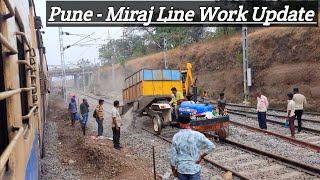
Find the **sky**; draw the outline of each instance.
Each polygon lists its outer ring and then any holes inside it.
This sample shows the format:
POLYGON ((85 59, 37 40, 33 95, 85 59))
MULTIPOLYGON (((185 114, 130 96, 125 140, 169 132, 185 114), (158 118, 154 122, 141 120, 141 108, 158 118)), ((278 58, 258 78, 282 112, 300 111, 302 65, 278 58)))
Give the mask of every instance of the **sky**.
MULTIPOLYGON (((121 37, 122 33, 122 29, 119 27, 62 27, 62 31, 78 35, 63 35, 63 41, 64 47, 71 45, 80 40, 85 36, 89 35, 93 33, 89 38, 98 39, 84 44, 91 44, 84 46, 73 46, 65 50, 64 54, 66 64, 76 64, 77 60, 82 59, 80 58, 88 59, 94 63, 94 61, 98 62, 98 57, 99 55, 98 50, 100 45, 107 42, 106 40, 108 36, 108 31, 112 39, 117 39, 121 37)), ((46 27, 46 0, 34 0, 35 3, 37 16, 41 16, 43 27, 42 31, 45 31, 45 34, 43 34, 44 44, 46 48, 46 56, 48 61, 48 65, 60 65, 61 63, 60 49, 59 34, 58 27, 46 27)), ((86 38, 83 42, 88 41, 93 39, 86 38)))

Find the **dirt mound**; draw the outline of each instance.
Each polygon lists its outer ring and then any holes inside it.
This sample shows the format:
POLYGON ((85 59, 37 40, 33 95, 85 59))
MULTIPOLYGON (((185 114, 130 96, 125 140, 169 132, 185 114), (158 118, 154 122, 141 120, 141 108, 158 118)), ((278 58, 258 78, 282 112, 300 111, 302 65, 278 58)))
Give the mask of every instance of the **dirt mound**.
MULTIPOLYGON (((315 105, 320 103, 318 90, 320 85, 319 73, 320 53, 320 28, 306 28, 273 27, 275 28, 263 28, 249 34, 248 39, 249 65, 252 69, 252 83, 251 92, 260 89, 271 100, 271 106, 283 106, 283 97, 288 91, 292 91, 292 87, 299 87, 306 96, 309 101, 308 110, 316 111, 320 111, 319 107, 315 105)), ((241 102, 243 98, 242 56, 242 45, 241 34, 237 34, 227 37, 223 37, 213 40, 209 40, 186 47, 181 47, 168 52, 169 69, 184 69, 186 62, 191 62, 193 66, 194 76, 198 78, 198 86, 200 90, 207 89, 211 98, 217 99, 220 92, 225 92, 227 98, 234 102, 241 102)), ((119 65, 115 67, 117 73, 129 75, 142 68, 154 68, 158 69, 164 66, 163 57, 163 53, 158 53, 131 60, 124 67, 119 65)), ((102 72, 106 75, 110 75, 111 71, 110 67, 103 67, 102 72)), ((252 98, 252 102, 255 102, 255 98, 252 98)))
POLYGON ((62 99, 57 97, 52 98, 49 105, 50 109, 48 115, 49 120, 57 123, 58 129, 58 136, 59 144, 57 144, 60 155, 60 162, 69 168, 75 168, 81 172, 81 179, 131 179, 152 179, 153 175, 151 169, 152 166, 133 155, 125 148, 120 151, 114 149, 112 142, 108 139, 98 140, 94 138, 95 132, 89 131, 86 136, 82 136, 82 132, 78 121, 74 127, 69 126, 67 119, 68 114, 64 103, 62 99))

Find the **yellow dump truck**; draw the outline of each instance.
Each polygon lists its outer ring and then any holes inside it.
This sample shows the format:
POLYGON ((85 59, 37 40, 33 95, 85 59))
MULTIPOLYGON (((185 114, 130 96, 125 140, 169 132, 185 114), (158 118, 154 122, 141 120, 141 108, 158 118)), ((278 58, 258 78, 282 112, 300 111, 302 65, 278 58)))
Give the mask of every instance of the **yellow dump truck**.
POLYGON ((124 103, 130 103, 137 100, 141 97, 167 97, 171 97, 171 88, 176 87, 178 91, 182 92, 181 74, 179 70, 160 70, 142 69, 125 79, 125 88, 123 91, 123 99, 124 103))
POLYGON ((122 115, 130 109, 140 117, 145 115, 152 118, 154 131, 160 135, 162 128, 170 124, 177 124, 177 122, 172 121, 172 108, 168 103, 172 97, 171 87, 175 87, 179 92, 183 92, 183 94, 187 99, 179 105, 179 112, 182 114, 192 114, 188 112, 192 112, 196 119, 200 121, 192 121, 191 125, 194 130, 201 131, 217 131, 224 139, 228 133, 225 127, 227 127, 229 122, 229 117, 213 118, 212 117, 212 112, 208 112, 213 109, 210 105, 198 104, 197 101, 196 93, 192 93, 197 91, 195 85, 195 81, 192 76, 192 67, 190 63, 187 63, 186 70, 163 70, 141 69, 125 79, 125 87, 123 90, 123 99, 124 105, 122 108, 122 115), (211 115, 207 117, 208 113, 211 115), (207 115, 204 115, 207 111, 207 115))

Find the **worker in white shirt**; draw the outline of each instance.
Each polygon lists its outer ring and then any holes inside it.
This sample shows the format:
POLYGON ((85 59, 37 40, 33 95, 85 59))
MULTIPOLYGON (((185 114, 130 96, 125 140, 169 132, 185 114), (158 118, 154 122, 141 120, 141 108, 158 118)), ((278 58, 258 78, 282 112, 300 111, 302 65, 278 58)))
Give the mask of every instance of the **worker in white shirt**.
POLYGON ((287 94, 288 99, 287 112, 287 117, 286 119, 289 123, 290 133, 291 131, 291 137, 294 138, 295 138, 295 128, 294 124, 295 116, 295 102, 291 99, 293 99, 293 95, 294 94, 291 93, 287 94))
POLYGON ((113 140, 114 148, 118 150, 121 150, 119 149, 123 147, 121 146, 120 145, 120 131, 121 123, 122 119, 118 110, 119 108, 119 101, 114 101, 114 107, 112 109, 112 126, 113 136, 113 140))
POLYGON ((269 103, 266 97, 267 96, 262 95, 260 91, 258 91, 256 92, 257 102, 257 109, 258 119, 259 127, 262 129, 267 129, 266 116, 267 109, 269 105, 269 103))
POLYGON ((293 91, 294 97, 293 95, 293 100, 295 103, 295 114, 296 118, 298 121, 298 133, 301 132, 302 122, 302 116, 304 107, 307 103, 305 96, 299 93, 299 89, 298 88, 294 88, 293 91))

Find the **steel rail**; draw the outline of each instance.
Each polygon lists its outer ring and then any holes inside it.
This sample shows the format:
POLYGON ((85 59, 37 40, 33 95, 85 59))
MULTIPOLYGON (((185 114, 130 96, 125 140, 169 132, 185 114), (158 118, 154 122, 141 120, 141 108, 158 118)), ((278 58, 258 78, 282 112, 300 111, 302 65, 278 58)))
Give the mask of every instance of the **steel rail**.
POLYGON ((22 120, 25 120, 30 118, 32 114, 33 112, 34 114, 34 112, 38 106, 34 106, 29 112, 27 115, 23 116, 22 115, 22 120))
POLYGON ((262 129, 261 129, 247 125, 230 120, 230 123, 240 126, 242 126, 248 129, 260 132, 265 133, 281 138, 289 141, 293 143, 305 146, 308 148, 310 148, 318 151, 319 153, 320 151, 320 146, 303 141, 299 140, 289 137, 279 134, 275 133, 262 129))
MULTIPOLYGON (((245 108, 255 108, 257 107, 251 106, 249 106, 237 104, 227 103, 226 106, 242 107, 245 108)), ((287 112, 287 111, 282 109, 268 108, 268 110, 282 112, 287 112)), ((304 114, 313 115, 315 115, 320 116, 320 113, 318 112, 304 112, 304 114)), ((217 104, 216 102, 210 101, 211 104, 217 104)))
MULTIPOLYGON (((230 111, 234 111, 232 112, 236 111, 244 113, 247 113, 256 115, 256 112, 245 111, 243 110, 231 109, 227 109, 230 111)), ((309 122, 320 123, 320 121, 318 120, 304 119, 301 120, 304 121, 309 122)), ((286 116, 278 115, 271 114, 267 114, 267 116, 271 116, 281 118, 286 118, 286 116)))
MULTIPOLYGON (((313 129, 304 127, 301 127, 302 130, 309 131, 315 133, 320 134, 320 130, 313 129)), ((266 119, 268 123, 269 122, 276 124, 282 125, 285 123, 277 121, 268 119, 266 119)), ((239 115, 243 116, 247 116, 247 114, 240 113, 232 111, 228 111, 228 113, 239 115)), ((296 128, 299 126, 295 125, 296 128)))
POLYGON ((82 95, 85 96, 89 97, 93 99, 100 100, 98 99, 103 99, 104 101, 105 102, 109 104, 114 104, 112 102, 108 102, 110 101, 102 98, 95 97, 84 93, 72 90, 68 90, 71 92, 77 93, 82 95))
POLYGON ((23 135, 24 129, 23 127, 19 127, 18 129, 19 129, 17 133, 16 133, 14 137, 9 144, 3 153, 1 154, 0 159, 0 173, 6 165, 7 161, 8 161, 11 154, 14 149, 15 148, 18 141, 23 135))
MULTIPOLYGON (((226 171, 229 171, 233 173, 233 174, 241 179, 248 180, 249 180, 251 179, 247 177, 242 174, 231 169, 227 167, 220 165, 220 164, 205 157, 204 156, 203 160, 208 163, 209 163, 226 171)), ((172 144, 172 141, 163 136, 154 134, 153 132, 145 128, 142 128, 143 130, 148 132, 152 134, 169 143, 172 144)))
POLYGON ((320 174, 320 168, 314 167, 297 161, 279 156, 268 152, 253 148, 254 147, 247 146, 243 144, 239 143, 226 139, 220 141, 239 147, 248 151, 256 153, 260 155, 266 156, 273 159, 277 160, 292 166, 293 167, 297 167, 304 170, 304 171, 313 175, 315 175, 315 173, 318 177, 320 174))

